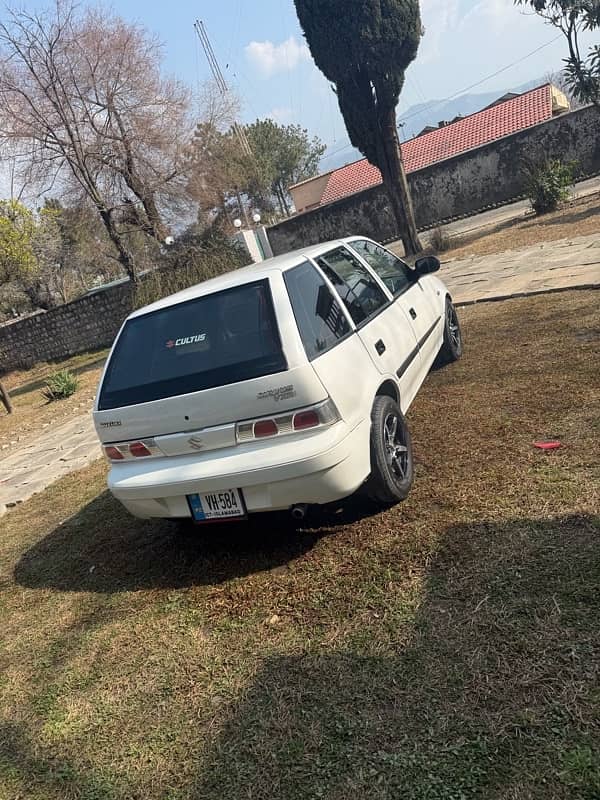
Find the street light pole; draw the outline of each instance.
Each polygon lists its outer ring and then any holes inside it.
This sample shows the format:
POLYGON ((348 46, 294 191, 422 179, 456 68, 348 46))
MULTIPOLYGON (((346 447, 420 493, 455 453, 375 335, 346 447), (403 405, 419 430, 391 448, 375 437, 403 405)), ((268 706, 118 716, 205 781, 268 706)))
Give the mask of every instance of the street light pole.
POLYGON ((250 223, 245 205, 243 204, 239 188, 237 185, 235 189, 238 205, 240 212, 243 216, 246 224, 246 227, 250 228, 250 223))

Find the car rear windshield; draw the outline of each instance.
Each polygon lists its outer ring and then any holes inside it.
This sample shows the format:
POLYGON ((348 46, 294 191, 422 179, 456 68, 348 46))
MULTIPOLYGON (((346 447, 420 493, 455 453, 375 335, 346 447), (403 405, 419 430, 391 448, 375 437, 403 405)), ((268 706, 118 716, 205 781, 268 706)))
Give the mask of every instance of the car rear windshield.
POLYGON ((275 317, 268 281, 264 280, 209 295, 133 318, 126 323, 114 349, 100 393, 99 409, 103 410, 132 405, 231 384, 287 370, 275 317))

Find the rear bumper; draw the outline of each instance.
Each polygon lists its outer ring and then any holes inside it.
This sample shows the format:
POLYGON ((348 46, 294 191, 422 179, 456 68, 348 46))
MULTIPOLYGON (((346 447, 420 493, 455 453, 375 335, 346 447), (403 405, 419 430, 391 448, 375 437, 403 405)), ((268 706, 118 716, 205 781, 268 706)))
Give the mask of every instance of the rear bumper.
POLYGON ((183 518, 192 516, 185 497, 190 494, 221 491, 232 488, 241 489, 249 513, 285 509, 300 503, 319 504, 334 502, 352 494, 367 479, 370 469, 369 441, 370 422, 366 420, 350 431, 342 422, 315 435, 290 437, 276 443, 261 442, 211 453, 113 464, 107 485, 113 494, 133 515, 143 518, 183 518))

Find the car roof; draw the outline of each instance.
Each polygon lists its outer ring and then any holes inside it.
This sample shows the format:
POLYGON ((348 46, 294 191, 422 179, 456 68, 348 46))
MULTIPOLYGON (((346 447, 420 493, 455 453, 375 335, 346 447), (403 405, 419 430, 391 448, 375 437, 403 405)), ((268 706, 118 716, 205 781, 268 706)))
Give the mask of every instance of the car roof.
POLYGON ((267 278, 275 273, 280 273, 299 265, 308 258, 315 258, 325 253, 332 248, 362 237, 353 236, 334 240, 300 249, 268 259, 262 262, 234 270, 195 285, 169 296, 165 297, 130 314, 129 318, 140 316, 226 289, 267 278))

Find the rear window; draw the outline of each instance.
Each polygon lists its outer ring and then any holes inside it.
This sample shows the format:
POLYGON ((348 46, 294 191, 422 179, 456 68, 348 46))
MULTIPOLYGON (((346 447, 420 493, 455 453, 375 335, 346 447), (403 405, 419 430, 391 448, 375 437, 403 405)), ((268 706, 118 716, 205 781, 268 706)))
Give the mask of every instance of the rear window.
POLYGON ((268 281, 263 280, 202 297, 129 320, 122 331, 110 361, 100 394, 99 409, 104 410, 146 402, 236 383, 287 370, 275 317, 268 281))
POLYGON ((307 262, 286 272, 284 278, 300 334, 309 360, 313 360, 331 348, 350 333, 350 326, 339 304, 314 266, 307 262))

